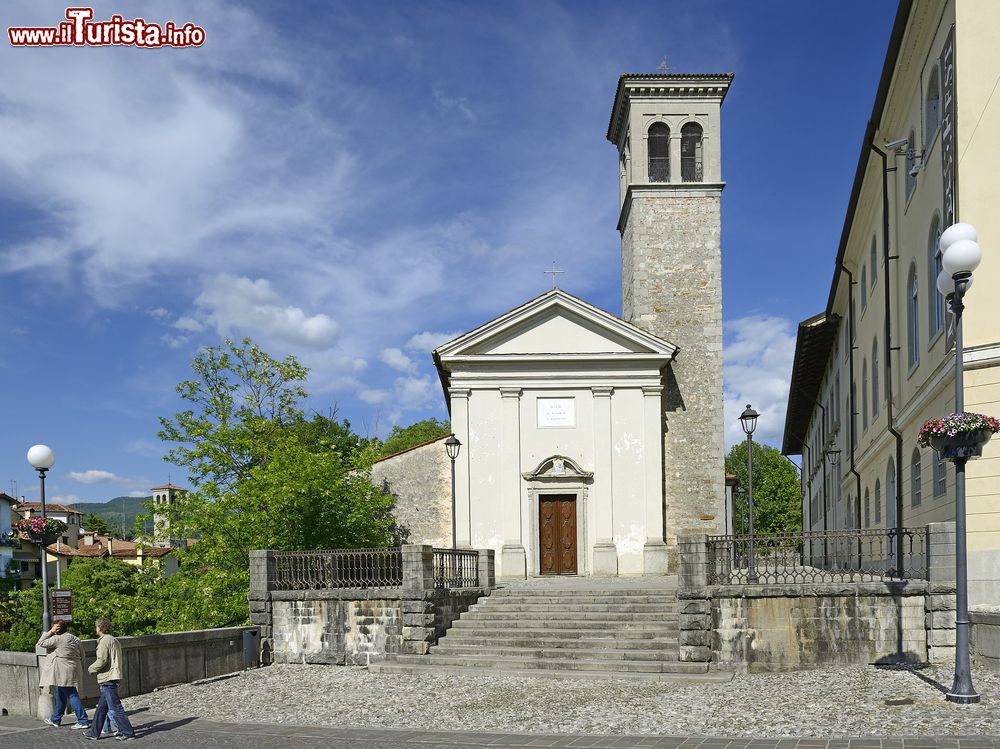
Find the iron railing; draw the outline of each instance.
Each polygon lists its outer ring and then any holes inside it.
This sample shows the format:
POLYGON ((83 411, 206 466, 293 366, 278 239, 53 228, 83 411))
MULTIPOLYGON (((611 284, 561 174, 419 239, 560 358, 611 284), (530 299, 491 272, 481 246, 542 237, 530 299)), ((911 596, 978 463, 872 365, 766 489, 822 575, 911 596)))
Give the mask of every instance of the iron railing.
POLYGON ((443 549, 435 548, 433 552, 433 571, 434 587, 438 589, 445 588, 456 588, 479 587, 478 551, 473 550, 443 549))
POLYGON ((275 570, 274 589, 279 590, 391 587, 401 586, 403 578, 401 548, 382 549, 346 549, 311 551, 281 551, 273 552, 275 570))
POLYGON ((898 532, 894 530, 847 530, 759 536, 710 536, 708 540, 708 584, 723 585, 808 583, 821 582, 855 582, 922 579, 927 578, 926 532, 924 528, 905 528, 898 532))
POLYGON ((682 156, 681 161, 682 182, 703 182, 703 167, 702 162, 694 157, 690 157, 682 156))
POLYGON ((649 182, 670 182, 670 165, 668 157, 649 157, 649 182))

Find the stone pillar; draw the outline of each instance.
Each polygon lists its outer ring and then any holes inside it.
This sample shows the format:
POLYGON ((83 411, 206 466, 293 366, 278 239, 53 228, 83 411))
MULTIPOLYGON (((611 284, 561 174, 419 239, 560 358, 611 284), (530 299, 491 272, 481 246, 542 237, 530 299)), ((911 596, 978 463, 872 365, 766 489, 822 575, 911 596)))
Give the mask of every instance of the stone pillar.
POLYGON ((456 474, 456 525, 455 534, 457 547, 471 548, 471 510, 470 487, 470 455, 473 449, 469 432, 469 403, 471 393, 470 389, 450 388, 452 430, 462 444, 455 466, 456 474))
POLYGON ((478 565, 479 587, 486 589, 491 589, 495 588, 495 553, 493 549, 480 549, 478 552, 478 565))
POLYGON ((708 571, 708 544, 707 535, 698 534, 678 537, 679 564, 678 585, 681 589, 687 588, 701 590, 707 587, 708 571))
POLYGON ((521 535, 522 519, 522 480, 520 466, 520 397, 522 392, 520 388, 501 388, 501 495, 503 526, 503 545, 501 553, 500 568, 502 577, 526 578, 526 554, 521 535))
POLYGON ((271 591, 275 589, 276 577, 275 559, 272 551, 264 550, 250 550, 250 588, 248 598, 251 624, 260 627, 260 650, 258 654, 261 665, 270 665, 273 648, 273 617, 271 591))
POLYGON ((662 458, 662 423, 661 386, 647 386, 642 388, 643 394, 643 441, 645 516, 645 542, 643 552, 643 570, 645 575, 665 575, 668 571, 668 549, 663 537, 664 527, 663 477, 662 458))
POLYGON ((928 660, 932 663, 954 660, 956 640, 956 570, 955 523, 951 522, 927 523, 926 533, 928 593, 925 598, 925 620, 928 660))
POLYGON ((426 655, 435 640, 435 613, 433 600, 428 600, 434 591, 433 566, 433 546, 425 545, 405 545, 401 546, 402 562, 402 570, 401 609, 402 613, 401 652, 405 654, 426 655))
POLYGON ((711 639, 712 626, 711 619, 711 600, 707 585, 708 573, 708 548, 706 535, 679 536, 678 543, 679 558, 678 591, 679 660, 687 662, 707 662, 712 660, 711 639))
POLYGON ((594 502, 595 534, 596 538, 593 554, 593 575, 618 575, 617 551, 613 539, 613 503, 611 402, 613 387, 592 387, 594 416, 595 466, 593 485, 590 494, 594 502))
POLYGON ((434 590, 433 566, 433 546, 426 544, 421 545, 405 545, 401 546, 402 562, 402 598, 407 599, 422 599, 425 592, 434 590))

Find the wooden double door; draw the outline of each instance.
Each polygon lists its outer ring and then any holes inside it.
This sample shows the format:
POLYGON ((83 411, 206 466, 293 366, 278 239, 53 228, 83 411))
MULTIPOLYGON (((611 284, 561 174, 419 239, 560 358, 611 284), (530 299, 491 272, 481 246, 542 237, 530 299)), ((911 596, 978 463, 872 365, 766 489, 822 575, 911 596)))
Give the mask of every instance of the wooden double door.
POLYGON ((540 575, 570 574, 577 574, 577 518, 576 495, 570 494, 540 495, 539 500, 539 527, 540 575))

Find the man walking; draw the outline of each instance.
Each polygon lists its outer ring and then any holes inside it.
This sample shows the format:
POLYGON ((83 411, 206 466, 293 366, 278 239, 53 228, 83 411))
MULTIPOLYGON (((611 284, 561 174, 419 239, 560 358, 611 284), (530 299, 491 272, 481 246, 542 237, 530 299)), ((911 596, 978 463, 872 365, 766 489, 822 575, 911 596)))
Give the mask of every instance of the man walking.
POLYGON ((86 739, 97 740, 100 736, 100 732, 109 713, 119 732, 118 740, 130 740, 135 738, 134 730, 122 705, 118 693, 118 684, 122 675, 122 653, 121 646, 111 633, 111 621, 105 618, 96 620, 95 627, 98 640, 95 662, 88 668, 89 672, 95 674, 100 688, 100 699, 90 729, 85 735, 86 739))
POLYGON ((48 651, 48 659, 51 665, 51 682, 55 687, 55 706, 51 717, 44 720, 47 725, 59 727, 68 702, 76 714, 77 722, 73 725, 73 729, 87 729, 90 725, 78 693, 83 673, 83 660, 84 654, 80 640, 66 630, 65 621, 57 620, 50 629, 42 634, 36 645, 48 651))

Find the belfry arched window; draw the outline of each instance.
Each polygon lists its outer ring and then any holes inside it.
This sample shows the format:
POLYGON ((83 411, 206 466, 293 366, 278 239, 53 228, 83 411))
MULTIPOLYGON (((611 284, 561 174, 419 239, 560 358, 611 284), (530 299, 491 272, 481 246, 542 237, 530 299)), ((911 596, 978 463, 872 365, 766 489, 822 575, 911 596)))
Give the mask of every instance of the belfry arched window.
POLYGON ((686 123, 681 130, 681 166, 683 182, 703 182, 703 132, 701 126, 695 123, 686 123))
POLYGON ((664 123, 658 122, 651 125, 648 132, 648 169, 650 182, 669 182, 670 176, 669 154, 670 150, 670 128, 664 123))

